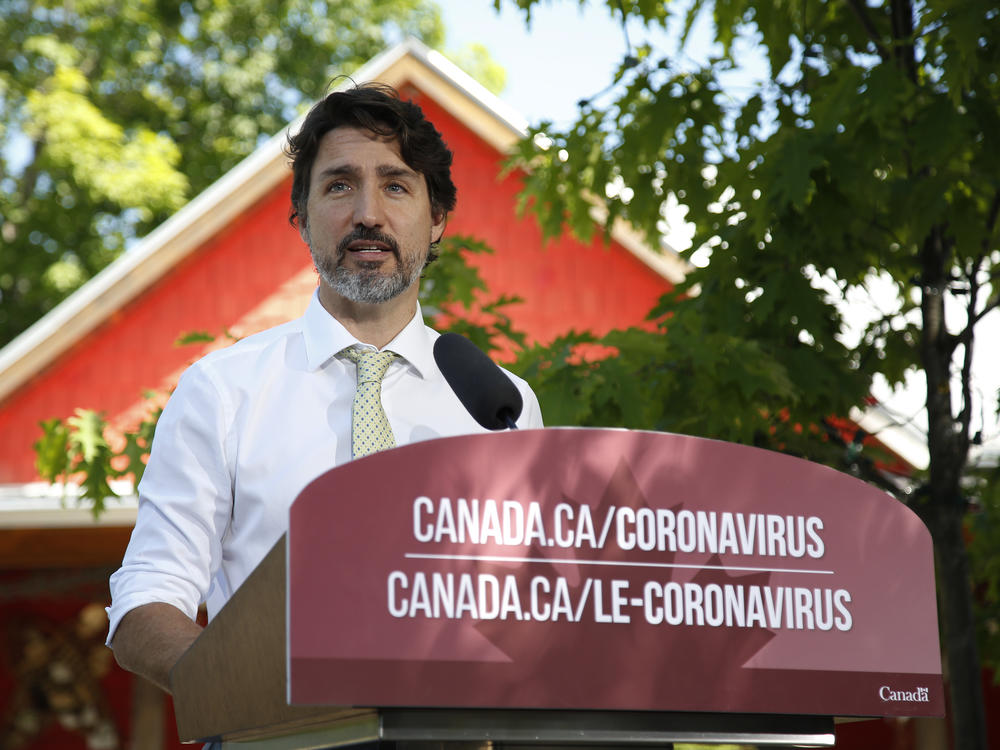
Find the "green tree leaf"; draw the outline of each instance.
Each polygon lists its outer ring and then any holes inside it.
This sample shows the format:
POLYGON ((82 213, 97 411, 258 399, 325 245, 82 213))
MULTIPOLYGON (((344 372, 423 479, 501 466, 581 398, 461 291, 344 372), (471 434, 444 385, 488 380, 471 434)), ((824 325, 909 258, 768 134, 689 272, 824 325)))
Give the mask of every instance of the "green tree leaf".
POLYGON ((57 483, 64 478, 71 464, 70 456, 68 452, 69 442, 69 429, 62 420, 53 418, 39 423, 44 434, 32 445, 36 456, 36 468, 41 477, 51 483, 57 483))
MULTIPOLYGON (((390 41, 410 34, 436 47, 444 39, 439 10, 428 0, 335 0, 317 4, 308 0, 166 3, 149 0, 81 0, 68 4, 58 0, 0 0, 0 169, 0 346, 8 342, 189 200, 229 170, 324 92, 333 78, 352 71, 384 49, 390 41)), ((475 58, 489 72, 488 60, 481 54, 475 58)))
POLYGON ((458 50, 447 54, 448 58, 480 83, 492 93, 498 95, 502 93, 506 86, 506 70, 493 59, 485 45, 471 41, 458 50))

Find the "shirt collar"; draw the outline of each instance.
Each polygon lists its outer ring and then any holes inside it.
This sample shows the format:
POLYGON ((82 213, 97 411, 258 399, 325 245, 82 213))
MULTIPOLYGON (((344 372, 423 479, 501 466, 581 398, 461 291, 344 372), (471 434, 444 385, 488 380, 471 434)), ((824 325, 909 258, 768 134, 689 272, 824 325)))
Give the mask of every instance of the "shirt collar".
MULTIPOLYGON (((308 366, 310 370, 317 370, 343 349, 356 345, 369 346, 360 342, 335 318, 326 311, 315 292, 302 319, 308 366)), ((422 311, 418 302, 413 318, 384 349, 393 351, 412 365, 423 378, 427 378, 435 369, 432 347, 433 342, 431 333, 423 323, 422 311)))

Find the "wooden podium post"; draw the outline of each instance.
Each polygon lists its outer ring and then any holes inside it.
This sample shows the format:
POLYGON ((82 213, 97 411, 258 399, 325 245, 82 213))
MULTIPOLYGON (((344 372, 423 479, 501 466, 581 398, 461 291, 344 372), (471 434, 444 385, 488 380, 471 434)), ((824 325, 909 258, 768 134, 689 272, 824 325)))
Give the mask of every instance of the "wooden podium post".
POLYGON ((291 706, 287 704, 286 653, 286 536, 279 541, 170 672, 179 736, 182 742, 203 741, 212 739, 243 740, 286 734, 305 728, 340 723, 360 723, 375 716, 375 710, 316 706, 291 706))

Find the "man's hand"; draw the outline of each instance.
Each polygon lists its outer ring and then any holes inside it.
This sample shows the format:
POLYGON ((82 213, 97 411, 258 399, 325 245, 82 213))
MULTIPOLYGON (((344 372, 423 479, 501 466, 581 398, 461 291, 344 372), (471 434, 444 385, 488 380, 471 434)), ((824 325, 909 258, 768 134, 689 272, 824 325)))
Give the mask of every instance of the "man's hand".
POLYGON ((114 635, 111 645, 118 664, 125 669, 146 678, 167 692, 171 692, 169 678, 170 670, 201 632, 202 628, 174 606, 163 603, 153 603, 140 606, 128 612, 122 619, 114 635))

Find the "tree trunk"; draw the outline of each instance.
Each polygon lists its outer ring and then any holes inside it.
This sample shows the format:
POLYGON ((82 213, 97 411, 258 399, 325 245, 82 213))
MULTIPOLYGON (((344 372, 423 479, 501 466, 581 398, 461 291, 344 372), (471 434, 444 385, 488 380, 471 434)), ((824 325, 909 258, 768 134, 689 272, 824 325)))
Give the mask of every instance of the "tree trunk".
POLYGON ((963 534, 964 509, 953 498, 950 502, 932 498, 924 515, 935 541, 940 607, 939 620, 943 630, 947 668, 954 750, 986 750, 988 746, 980 667, 970 586, 968 557, 963 534))
MULTIPOLYGON (((967 420, 955 417, 952 410, 952 361, 955 351, 955 340, 948 332, 944 302, 950 281, 950 256, 943 227, 933 227, 921 248, 922 286, 921 310, 922 330, 921 352, 927 387, 929 478, 915 506, 932 533, 936 555, 940 612, 948 670, 954 750, 988 750, 979 657, 977 649, 968 558, 963 532, 967 503, 961 488, 962 477, 968 458, 969 441, 967 420)), ((967 383, 962 383, 961 393, 967 393, 967 383)))

